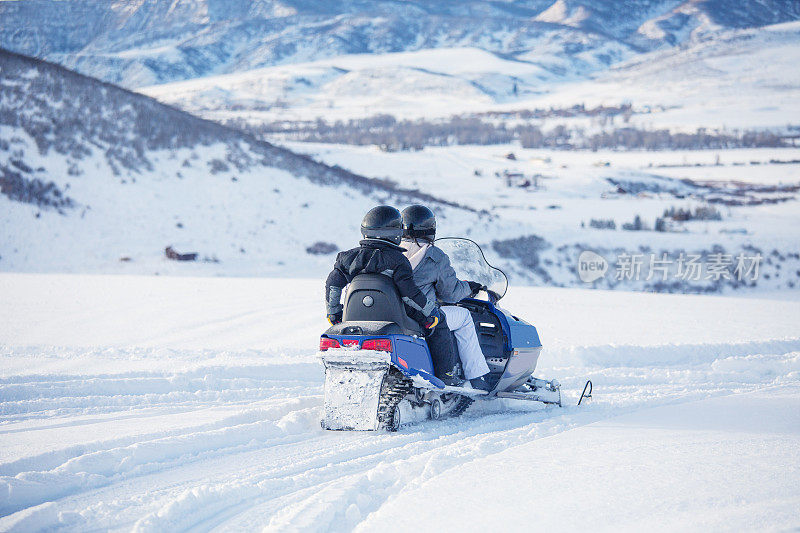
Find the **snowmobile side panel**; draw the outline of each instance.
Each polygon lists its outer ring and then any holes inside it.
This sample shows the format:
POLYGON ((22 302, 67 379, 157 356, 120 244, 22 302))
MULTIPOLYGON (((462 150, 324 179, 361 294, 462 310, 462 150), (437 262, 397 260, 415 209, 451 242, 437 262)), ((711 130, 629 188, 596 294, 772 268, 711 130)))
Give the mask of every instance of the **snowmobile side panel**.
POLYGON ((489 311, 497 317, 503 330, 505 336, 504 343, 505 350, 510 352, 515 349, 541 347, 542 345, 537 330, 534 326, 519 318, 490 302, 472 299, 467 299, 466 302, 473 305, 477 305, 489 311))
POLYGON ((497 306, 493 306, 493 310, 498 316, 506 334, 508 341, 508 349, 510 350, 526 348, 541 347, 542 345, 540 341, 537 329, 532 325, 497 306))
POLYGON ((429 349, 425 340, 420 338, 401 335, 392 335, 393 348, 392 355, 392 360, 401 371, 413 369, 426 374, 432 375, 434 371, 429 349))
POLYGON ((493 391, 500 392, 508 392, 512 391, 527 381, 535 370, 542 347, 515 349, 509 356, 503 372, 493 391))
POLYGON ((428 389, 443 389, 447 386, 442 381, 433 375, 423 371, 411 368, 407 369, 399 367, 400 371, 412 379, 416 386, 428 389))
POLYGON ((537 330, 534 326, 529 324, 510 315, 506 316, 509 330, 507 334, 512 349, 534 348, 542 346, 537 330))

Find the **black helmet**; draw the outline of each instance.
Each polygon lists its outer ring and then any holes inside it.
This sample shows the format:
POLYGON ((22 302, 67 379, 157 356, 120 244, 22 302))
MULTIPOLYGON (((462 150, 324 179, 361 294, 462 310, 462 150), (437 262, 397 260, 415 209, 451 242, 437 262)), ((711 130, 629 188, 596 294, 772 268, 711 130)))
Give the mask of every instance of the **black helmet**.
POLYGON ((403 225, 403 236, 407 238, 425 238, 433 240, 436 230, 436 222, 434 213, 427 207, 420 205, 413 205, 404 209, 402 213, 403 225))
POLYGON ((401 213, 395 208, 390 206, 382 205, 371 209, 364 217, 361 224, 361 232, 364 238, 380 239, 397 244, 401 243, 403 222, 401 213))

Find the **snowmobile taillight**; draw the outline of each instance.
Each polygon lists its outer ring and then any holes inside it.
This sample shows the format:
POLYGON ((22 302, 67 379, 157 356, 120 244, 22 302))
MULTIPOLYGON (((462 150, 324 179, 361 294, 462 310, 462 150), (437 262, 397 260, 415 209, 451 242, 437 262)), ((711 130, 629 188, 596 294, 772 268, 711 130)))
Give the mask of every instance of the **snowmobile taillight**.
POLYGON ((341 347, 339 343, 336 339, 325 337, 321 337, 320 340, 319 351, 325 351, 331 348, 339 348, 341 347))
POLYGON ((392 344, 391 339, 385 338, 379 338, 377 339, 370 339, 363 341, 362 345, 362 349, 366 350, 387 351, 392 352, 392 344))

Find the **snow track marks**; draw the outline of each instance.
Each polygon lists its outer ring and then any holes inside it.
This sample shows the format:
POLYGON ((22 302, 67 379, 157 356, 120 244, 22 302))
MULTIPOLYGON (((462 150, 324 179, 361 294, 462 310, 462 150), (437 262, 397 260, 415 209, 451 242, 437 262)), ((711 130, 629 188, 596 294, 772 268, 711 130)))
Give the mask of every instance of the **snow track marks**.
POLYGON ((562 363, 542 370, 563 381, 567 408, 557 409, 505 401, 475 404, 461 419, 406 426, 396 434, 322 432, 318 427, 323 369, 301 356, 296 363, 271 361, 205 366, 195 362, 185 371, 129 372, 73 375, 58 373, 7 377, 0 380, 0 438, 8 445, 0 464, 0 529, 133 529, 139 531, 257 529, 351 530, 394 496, 452 468, 536 439, 642 408, 752 390, 800 379, 800 339, 770 342, 681 346, 576 348, 548 355, 547 361, 562 363), (595 401, 586 407, 572 407, 586 377, 595 382, 595 401), (34 441, 49 443, 30 452, 26 448, 34 441))

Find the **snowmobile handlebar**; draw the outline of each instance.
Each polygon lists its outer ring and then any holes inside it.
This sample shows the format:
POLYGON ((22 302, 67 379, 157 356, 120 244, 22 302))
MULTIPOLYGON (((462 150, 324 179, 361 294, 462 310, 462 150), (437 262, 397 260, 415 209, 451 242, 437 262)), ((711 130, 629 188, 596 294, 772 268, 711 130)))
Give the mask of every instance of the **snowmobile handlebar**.
POLYGON ((471 296, 471 298, 484 299, 492 304, 496 304, 501 298, 499 294, 492 290, 484 287, 471 296))
POLYGON ((485 291, 487 293, 488 299, 492 304, 496 304, 499 300, 501 297, 499 294, 492 290, 487 288, 485 291))

